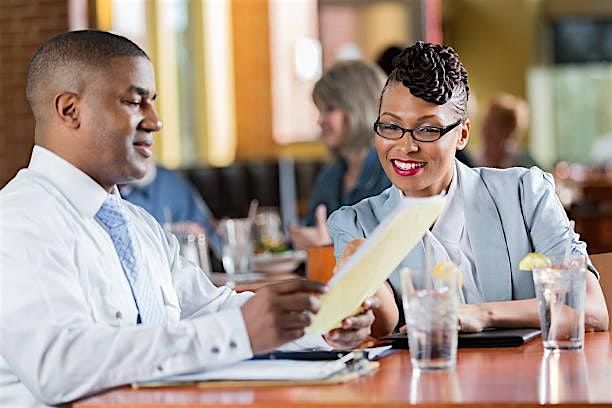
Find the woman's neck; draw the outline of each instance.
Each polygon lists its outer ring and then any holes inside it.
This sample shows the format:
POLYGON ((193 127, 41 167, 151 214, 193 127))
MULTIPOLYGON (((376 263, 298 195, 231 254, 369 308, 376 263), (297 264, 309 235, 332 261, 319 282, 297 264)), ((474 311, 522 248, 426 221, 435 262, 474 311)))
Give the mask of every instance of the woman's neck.
POLYGON ((421 190, 401 190, 404 196, 410 198, 421 198, 433 196, 447 192, 448 192, 453 179, 456 175, 455 168, 455 164, 451 162, 451 165, 447 173, 442 178, 421 190))

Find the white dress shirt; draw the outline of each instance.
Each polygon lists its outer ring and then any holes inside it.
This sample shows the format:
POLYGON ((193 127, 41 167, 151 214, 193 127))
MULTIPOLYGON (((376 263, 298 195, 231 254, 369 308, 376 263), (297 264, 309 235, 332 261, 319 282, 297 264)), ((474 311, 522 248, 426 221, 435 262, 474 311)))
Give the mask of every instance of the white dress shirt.
POLYGON ((0 193, 0 407, 38 407, 66 402, 103 389, 135 381, 218 366, 250 358, 252 351, 240 307, 252 294, 237 294, 226 287, 216 288, 197 267, 180 257, 176 237, 166 234, 156 221, 142 209, 124 201, 137 257, 142 266, 151 272, 154 286, 167 314, 168 326, 136 326, 137 310, 129 285, 110 237, 93 217, 109 194, 84 173, 47 149, 35 146, 28 169, 22 169, 0 193))

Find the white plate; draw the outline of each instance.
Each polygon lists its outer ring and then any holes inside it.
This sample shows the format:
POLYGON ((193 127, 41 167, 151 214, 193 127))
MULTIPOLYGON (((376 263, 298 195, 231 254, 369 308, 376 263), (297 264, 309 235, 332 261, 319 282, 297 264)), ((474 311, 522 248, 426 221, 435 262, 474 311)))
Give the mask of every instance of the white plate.
POLYGON ((299 265, 302 262, 306 259, 306 251, 287 251, 280 253, 266 253, 254 255, 253 260, 253 270, 257 272, 274 273, 282 273, 293 272, 299 265))

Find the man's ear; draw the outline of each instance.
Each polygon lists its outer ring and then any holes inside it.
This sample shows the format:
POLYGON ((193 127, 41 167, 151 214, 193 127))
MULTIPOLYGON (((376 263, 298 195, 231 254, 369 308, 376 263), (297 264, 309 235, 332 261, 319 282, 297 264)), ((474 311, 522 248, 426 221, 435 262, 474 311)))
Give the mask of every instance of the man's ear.
POLYGON ((463 125, 462 124, 460 137, 457 142, 456 150, 463 150, 466 146, 469 140, 469 138, 471 127, 471 123, 469 119, 466 119, 465 123, 463 125))
POLYGON ((72 92, 64 92, 55 96, 55 113, 64 124, 70 128, 74 129, 78 129, 80 125, 79 96, 72 92))

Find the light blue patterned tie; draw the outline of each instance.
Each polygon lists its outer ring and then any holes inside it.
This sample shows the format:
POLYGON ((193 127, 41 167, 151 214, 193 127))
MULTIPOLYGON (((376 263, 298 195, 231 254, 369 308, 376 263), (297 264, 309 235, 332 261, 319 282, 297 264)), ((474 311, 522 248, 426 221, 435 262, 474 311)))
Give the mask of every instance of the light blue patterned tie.
POLYGON ((149 273, 141 268, 135 256, 133 243, 128 227, 128 221, 125 216, 123 208, 118 199, 110 197, 105 200, 95 217, 107 230, 114 245, 126 276, 131 287, 132 293, 139 313, 137 322, 149 325, 162 325, 166 323, 166 315, 155 294, 149 273))

